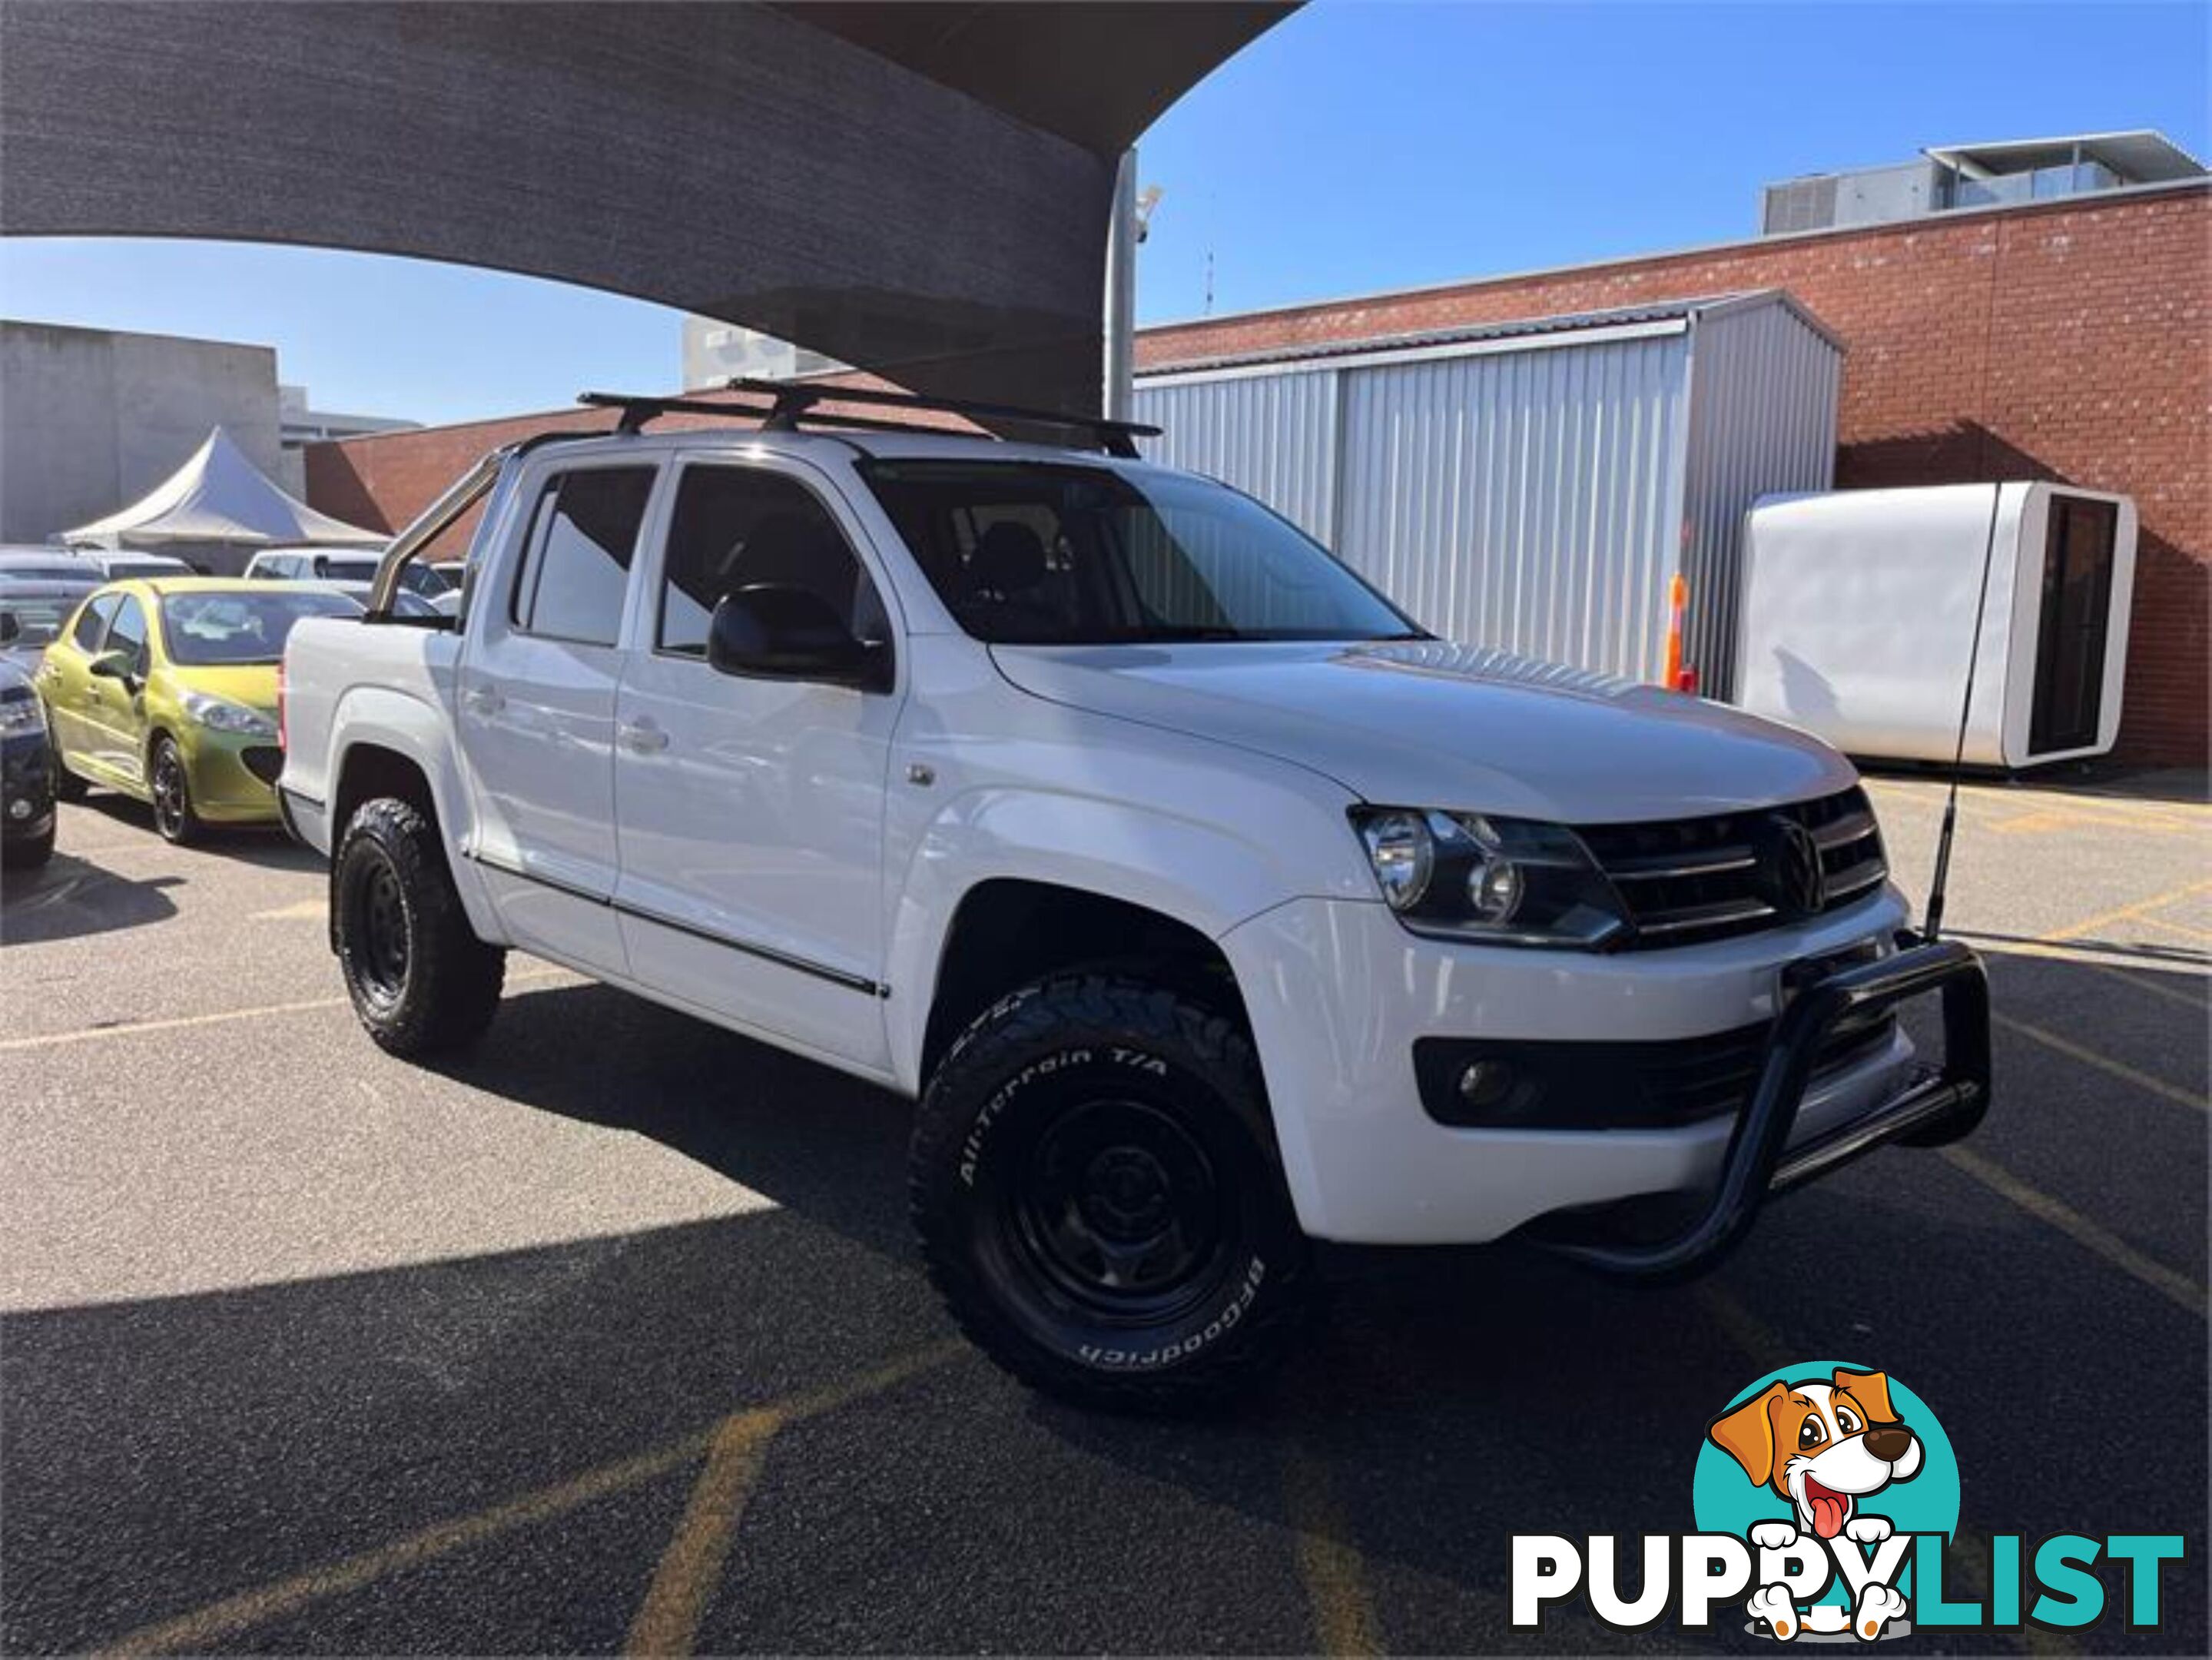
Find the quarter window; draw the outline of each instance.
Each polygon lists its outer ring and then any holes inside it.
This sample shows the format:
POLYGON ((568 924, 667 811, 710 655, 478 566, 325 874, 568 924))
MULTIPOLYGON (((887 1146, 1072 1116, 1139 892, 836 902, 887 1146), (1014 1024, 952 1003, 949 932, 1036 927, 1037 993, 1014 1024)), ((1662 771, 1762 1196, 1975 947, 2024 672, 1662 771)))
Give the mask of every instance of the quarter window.
POLYGON ((830 514, 811 490, 787 475, 759 469, 696 465, 684 471, 672 522, 657 636, 659 650, 703 658, 709 618, 722 598, 747 587, 766 583, 800 587, 824 599, 856 639, 881 641, 888 633, 887 617, 876 588, 830 514))
POLYGON ((598 468, 566 473, 550 479, 538 498, 517 581, 511 614, 515 626, 523 632, 586 644, 613 645, 618 634, 629 573, 655 474, 653 468, 598 468))
POLYGON ((112 616, 121 595, 111 593, 96 596, 88 600, 78 613, 70 636, 72 644, 88 654, 96 651, 108 620, 112 616))

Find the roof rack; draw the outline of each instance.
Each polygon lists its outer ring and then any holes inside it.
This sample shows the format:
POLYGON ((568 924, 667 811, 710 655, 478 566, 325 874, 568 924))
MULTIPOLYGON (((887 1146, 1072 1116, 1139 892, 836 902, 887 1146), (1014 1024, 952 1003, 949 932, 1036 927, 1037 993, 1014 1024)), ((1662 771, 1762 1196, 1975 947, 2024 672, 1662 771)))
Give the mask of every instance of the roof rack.
POLYGON ((634 434, 660 415, 675 412, 761 420, 763 431, 795 431, 808 427, 913 433, 913 423, 823 411, 816 406, 825 403, 897 410, 949 413, 980 420, 1000 420, 1083 434, 1105 453, 1126 459, 1138 459, 1135 438, 1158 435, 1162 429, 1143 423, 966 399, 940 398, 898 392, 737 378, 727 382, 725 389, 766 402, 743 404, 692 397, 660 397, 589 392, 580 394, 578 403, 592 407, 620 409, 617 431, 634 434))

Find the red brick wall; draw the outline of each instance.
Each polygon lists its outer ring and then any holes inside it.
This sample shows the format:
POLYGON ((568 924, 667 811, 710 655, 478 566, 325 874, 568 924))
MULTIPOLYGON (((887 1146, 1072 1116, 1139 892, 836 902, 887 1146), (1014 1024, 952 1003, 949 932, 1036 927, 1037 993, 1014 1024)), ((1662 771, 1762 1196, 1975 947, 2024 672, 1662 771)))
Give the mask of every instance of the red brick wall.
POLYGON ((1765 243, 1155 328, 1139 337, 1139 368, 1755 288, 1787 289, 1845 342, 1837 480, 1843 488, 2027 477, 2049 478, 2132 495, 2142 515, 2132 635, 2118 754, 2137 761, 2203 765, 2208 753, 2208 571, 2212 571, 2212 191, 2191 187, 2091 203, 2059 204, 1765 243))
MULTIPOLYGON (((489 451, 540 432, 554 430, 610 430, 617 422, 615 411, 571 408, 310 445, 303 450, 307 499, 321 510, 366 528, 396 531, 411 520, 489 451)), ((702 429, 750 430, 756 422, 674 412, 655 422, 653 431, 702 429)), ((473 532, 481 508, 472 508, 432 545, 435 551, 458 556, 473 532)), ((909 417, 915 423, 957 430, 974 430, 958 417, 918 413, 909 417)), ((890 384, 871 375, 853 374, 828 378, 828 383, 883 388, 890 384)), ((872 412, 857 406, 823 405, 826 411, 863 416, 872 412)))
MULTIPOLYGON (((2142 511, 2136 589, 2119 753, 2130 760, 2202 766, 2207 757, 2208 575, 2212 574, 2212 191, 2194 187, 1732 246, 1366 300, 1297 307, 1144 331, 1137 344, 1140 368, 1759 287, 1787 288, 1845 341, 1838 478, 1844 488, 2041 477, 2132 495, 2142 511)), ((566 413, 313 446, 306 454, 312 504, 355 522, 391 527, 404 522, 486 448, 546 426, 605 424, 605 417, 566 413)))

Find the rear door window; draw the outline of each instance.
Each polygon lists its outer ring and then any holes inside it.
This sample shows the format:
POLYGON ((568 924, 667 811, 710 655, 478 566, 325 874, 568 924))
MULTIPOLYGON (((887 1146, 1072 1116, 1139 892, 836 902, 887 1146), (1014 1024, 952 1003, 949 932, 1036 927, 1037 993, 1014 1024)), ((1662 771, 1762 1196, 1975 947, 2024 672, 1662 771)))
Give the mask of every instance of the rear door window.
POLYGON ((546 481, 536 504, 513 597, 510 618, 519 632, 579 643, 611 647, 618 637, 629 576, 656 470, 649 466, 580 470, 556 475, 546 481))

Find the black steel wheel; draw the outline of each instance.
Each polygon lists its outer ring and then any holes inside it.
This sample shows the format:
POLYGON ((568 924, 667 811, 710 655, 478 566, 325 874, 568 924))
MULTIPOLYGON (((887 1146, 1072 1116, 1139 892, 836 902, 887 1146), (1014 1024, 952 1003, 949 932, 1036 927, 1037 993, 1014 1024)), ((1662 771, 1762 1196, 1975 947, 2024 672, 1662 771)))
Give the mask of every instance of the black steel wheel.
POLYGON ((202 824, 192 805, 188 769, 180 750, 173 739, 165 733, 155 736, 149 753, 148 780, 155 830, 166 841, 180 845, 187 844, 199 836, 202 824))
POLYGON ((413 803, 383 797, 362 805, 347 824, 331 869, 332 939, 356 1013, 375 1042, 392 1053, 413 1059, 459 1049, 480 1037, 495 1015, 503 979, 505 952, 476 938, 453 884, 436 824, 413 803))
POLYGON ((1087 1406, 1159 1413, 1218 1406, 1258 1389, 1273 1376, 1309 1304, 1307 1250, 1282 1179, 1255 1059, 1239 1021, 1141 979, 1101 972, 1060 976, 1021 990, 982 1015, 953 1047, 930 1084, 917 1116, 911 1164, 912 1210, 924 1257, 949 1307, 972 1339, 1011 1373, 1043 1391, 1087 1406))
POLYGON ((380 1002, 395 1003, 404 995, 410 950, 410 927, 397 870, 388 858, 378 857, 355 861, 348 891, 349 930, 357 932, 361 943, 359 974, 362 988, 380 1002))
POLYGON ((0 864, 9 869, 27 870, 42 867, 49 862, 55 849, 57 826, 51 819, 45 830, 35 836, 27 836, 0 844, 0 864))

